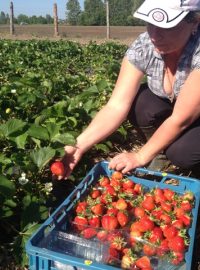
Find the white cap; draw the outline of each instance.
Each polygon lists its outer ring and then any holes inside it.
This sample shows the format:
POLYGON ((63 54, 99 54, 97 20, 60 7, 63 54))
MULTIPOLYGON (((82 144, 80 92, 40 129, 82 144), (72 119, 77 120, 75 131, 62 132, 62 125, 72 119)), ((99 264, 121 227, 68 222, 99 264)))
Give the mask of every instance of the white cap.
POLYGON ((135 17, 162 28, 170 28, 175 26, 191 11, 193 11, 200 10, 200 0, 145 0, 143 4, 135 11, 134 16, 135 17))

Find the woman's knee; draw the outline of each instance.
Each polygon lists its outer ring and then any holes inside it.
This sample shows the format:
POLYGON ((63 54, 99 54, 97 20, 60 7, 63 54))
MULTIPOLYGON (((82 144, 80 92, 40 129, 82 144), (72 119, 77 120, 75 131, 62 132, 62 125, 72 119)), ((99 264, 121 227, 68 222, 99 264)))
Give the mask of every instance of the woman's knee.
POLYGON ((146 85, 143 85, 139 90, 139 91, 133 103, 130 111, 128 116, 128 120, 134 125, 139 127, 158 126, 171 114, 173 107, 167 100, 158 97, 150 91, 146 85))

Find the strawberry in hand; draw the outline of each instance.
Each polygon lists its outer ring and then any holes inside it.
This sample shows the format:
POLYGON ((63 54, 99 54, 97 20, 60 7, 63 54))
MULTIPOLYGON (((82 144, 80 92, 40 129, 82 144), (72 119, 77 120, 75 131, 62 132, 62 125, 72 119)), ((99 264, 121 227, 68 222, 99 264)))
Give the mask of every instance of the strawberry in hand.
POLYGON ((65 168, 64 169, 64 164, 60 161, 56 161, 52 163, 50 167, 51 172, 53 173, 51 174, 58 176, 59 181, 61 179, 60 176, 61 178, 64 174, 65 168))

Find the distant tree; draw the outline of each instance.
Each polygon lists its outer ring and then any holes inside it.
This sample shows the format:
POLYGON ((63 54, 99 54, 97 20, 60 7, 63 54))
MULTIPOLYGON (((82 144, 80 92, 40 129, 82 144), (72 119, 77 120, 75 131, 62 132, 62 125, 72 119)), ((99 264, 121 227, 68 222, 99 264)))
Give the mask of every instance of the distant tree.
MULTIPOLYGON (((137 26, 143 26, 147 24, 142 20, 132 17, 132 21, 131 19, 132 23, 130 24, 137 26)), ((143 0, 133 0, 133 14, 139 6, 145 1, 143 0)))
MULTIPOLYGON (((6 23, 8 24, 10 20, 9 14, 6 14, 6 23)), ((14 21, 15 23, 15 19, 14 17, 14 21)))
POLYGON ((128 22, 128 18, 131 14, 132 16, 133 5, 132 1, 128 0, 109 0, 110 14, 110 24, 113 25, 125 25, 125 26, 129 24, 128 22))
POLYGON ((0 24, 6 24, 7 22, 6 14, 2 11, 1 10, 0 17, 0 24))
POLYGON ((46 20, 47 24, 53 24, 54 22, 53 16, 52 18, 48 13, 46 16, 46 20))
POLYGON ((17 20, 18 24, 25 23, 29 23, 29 17, 27 15, 23 14, 19 14, 17 17, 17 20))
POLYGON ((71 25, 77 25, 79 24, 79 20, 81 13, 81 8, 78 0, 68 0, 66 6, 66 18, 67 22, 71 25))
POLYGON ((85 0, 84 3, 84 11, 81 17, 81 23, 85 25, 105 25, 106 21, 106 13, 105 8, 104 1, 100 0, 85 0))
POLYGON ((42 16, 38 16, 37 19, 37 24, 47 24, 47 22, 46 18, 42 16))
POLYGON ((37 24, 38 23, 37 16, 33 15, 34 16, 29 17, 29 20, 30 24, 37 24))

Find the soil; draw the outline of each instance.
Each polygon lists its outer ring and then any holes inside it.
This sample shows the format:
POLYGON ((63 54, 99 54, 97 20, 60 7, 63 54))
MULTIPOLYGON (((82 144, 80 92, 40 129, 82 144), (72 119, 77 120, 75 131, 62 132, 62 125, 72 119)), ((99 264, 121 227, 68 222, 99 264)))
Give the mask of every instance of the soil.
POLYGON ((107 39, 107 28, 104 26, 75 26, 59 25, 58 30, 60 36, 54 36, 54 25, 15 25, 15 34, 11 36, 9 32, 9 25, 0 25, 0 38, 3 39, 23 40, 32 39, 40 39, 61 40, 59 39, 66 40, 71 40, 82 43, 87 43, 91 41, 95 41, 98 43, 109 41, 113 41, 128 45, 141 33, 145 31, 145 27, 136 26, 138 27, 130 26, 110 26, 110 32, 109 39, 107 39))

